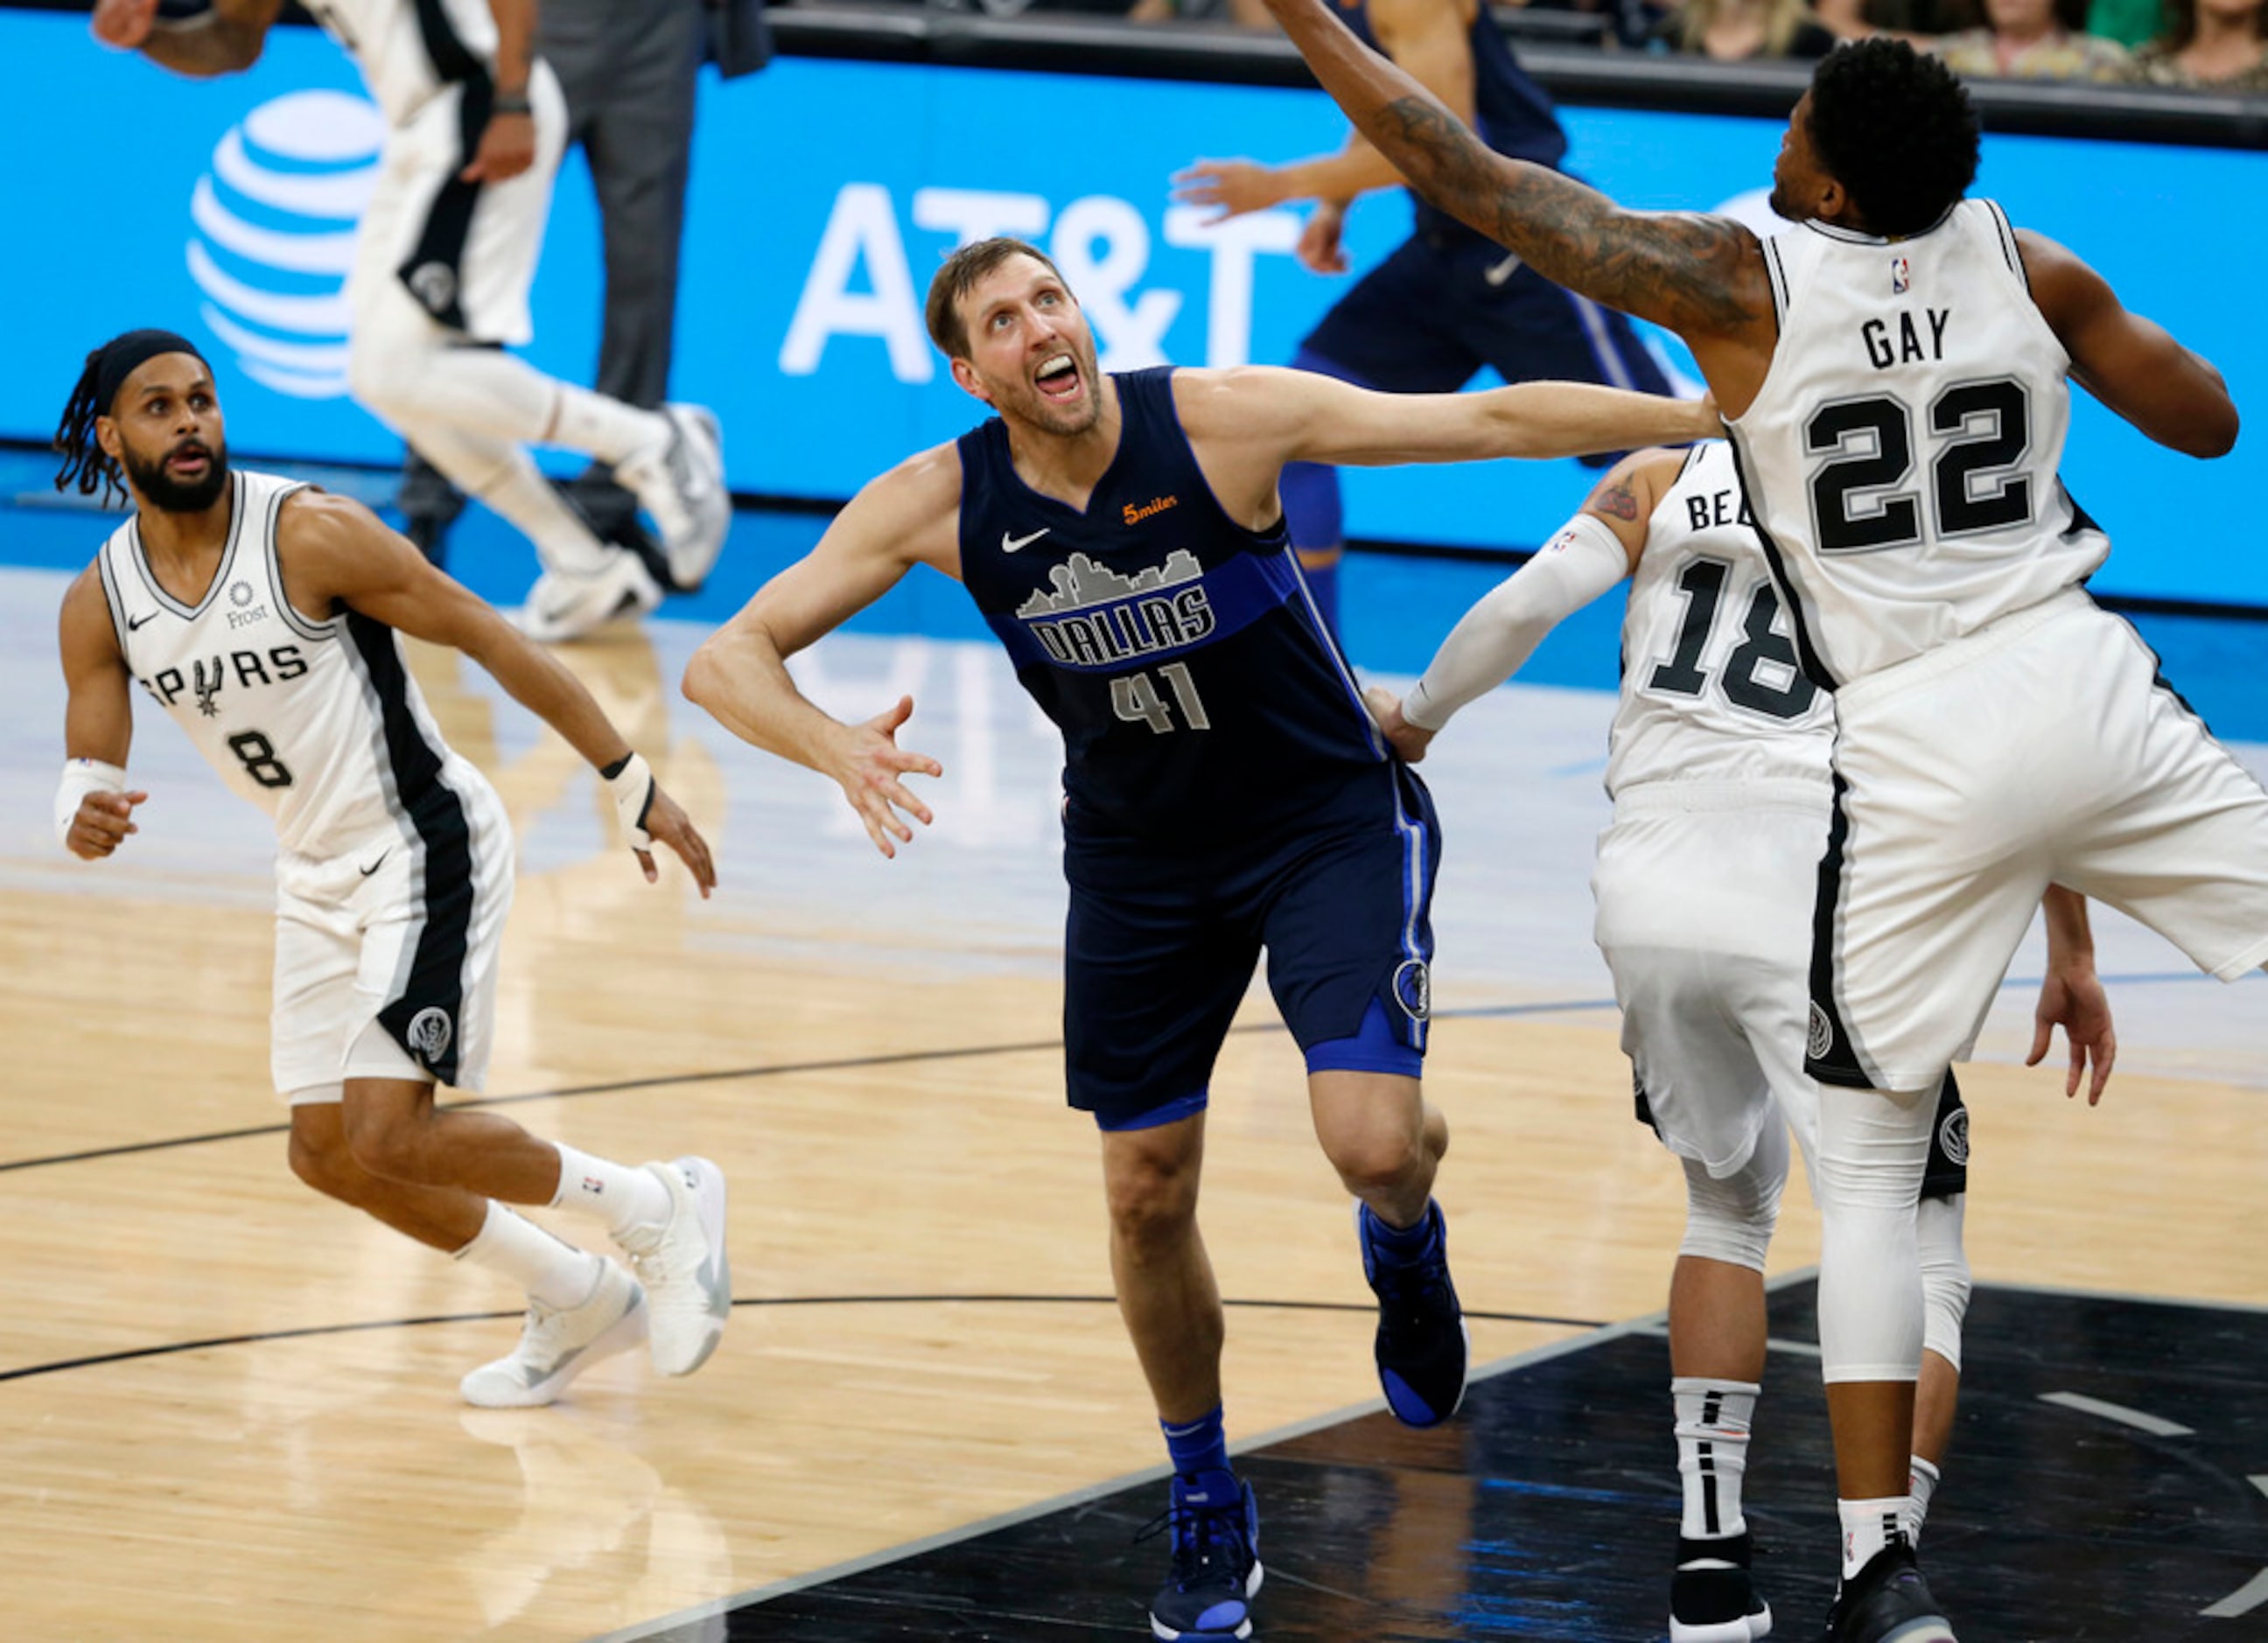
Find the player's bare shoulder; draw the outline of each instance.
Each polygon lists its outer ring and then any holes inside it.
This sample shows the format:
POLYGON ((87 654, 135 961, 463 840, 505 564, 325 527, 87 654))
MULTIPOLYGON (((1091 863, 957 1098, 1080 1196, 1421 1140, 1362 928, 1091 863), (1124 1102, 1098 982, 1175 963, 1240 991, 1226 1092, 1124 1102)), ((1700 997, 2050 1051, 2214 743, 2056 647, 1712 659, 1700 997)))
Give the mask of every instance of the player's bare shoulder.
POLYGON ((122 659, 119 638, 103 585, 99 562, 90 562, 70 584, 62 600, 58 622, 59 639, 67 667, 75 661, 90 662, 122 659))
POLYGON ((906 564, 923 563, 958 578, 960 570, 959 519, 964 481, 961 459, 955 443, 946 443, 913 453, 865 484, 839 514, 825 542, 829 550, 860 556, 886 556, 906 564))

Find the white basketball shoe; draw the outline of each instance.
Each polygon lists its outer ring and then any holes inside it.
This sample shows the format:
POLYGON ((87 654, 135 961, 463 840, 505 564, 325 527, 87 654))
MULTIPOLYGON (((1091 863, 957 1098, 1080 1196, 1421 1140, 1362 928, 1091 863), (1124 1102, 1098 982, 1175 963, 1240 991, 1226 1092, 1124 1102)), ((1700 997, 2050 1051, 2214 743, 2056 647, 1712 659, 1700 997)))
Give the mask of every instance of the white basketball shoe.
POLYGON ((672 582, 682 592, 697 591, 718 556, 731 525, 732 502, 722 460, 720 426, 712 412, 701 407, 670 403, 660 412, 670 426, 667 438, 621 460, 614 469, 617 480, 637 497, 659 534, 672 582))
POLYGON ((644 1167, 662 1182, 671 1198, 671 1213, 662 1227, 636 1228, 620 1240, 646 1291, 651 1315, 649 1344, 652 1363, 661 1373, 676 1377, 689 1374, 705 1362, 720 1340, 733 1302, 725 1236, 726 1186, 723 1172, 711 1161, 690 1155, 667 1163, 650 1162, 644 1167))
POLYGON ((466 1402, 481 1408, 531 1408, 550 1404, 573 1379, 599 1361, 638 1344, 648 1333, 646 1295, 638 1282, 612 1260, 601 1260, 601 1274, 591 1295, 577 1307, 554 1309, 531 1298, 520 1340, 512 1353, 468 1372, 460 1383, 466 1402))
POLYGON ((585 576, 546 570, 529 590, 521 613, 520 628, 530 637, 544 644, 580 638, 617 617, 635 617, 653 610, 662 600, 662 589, 641 560, 627 549, 612 552, 601 569, 585 576))

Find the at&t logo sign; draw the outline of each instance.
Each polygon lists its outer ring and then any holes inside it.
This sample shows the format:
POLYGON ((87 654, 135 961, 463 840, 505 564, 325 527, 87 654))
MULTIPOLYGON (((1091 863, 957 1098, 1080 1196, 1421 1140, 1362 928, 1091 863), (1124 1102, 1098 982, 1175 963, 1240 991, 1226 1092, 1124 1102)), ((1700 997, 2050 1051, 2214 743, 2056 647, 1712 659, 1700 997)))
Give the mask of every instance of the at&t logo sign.
POLYGON ((200 317, 247 376, 281 394, 301 399, 336 398, 347 391, 349 309, 342 288, 352 265, 355 228, 374 188, 387 126, 376 106, 359 97, 319 89, 291 93, 257 107, 223 136, 195 190, 190 210, 195 232, 188 247, 188 273, 204 298, 200 317))

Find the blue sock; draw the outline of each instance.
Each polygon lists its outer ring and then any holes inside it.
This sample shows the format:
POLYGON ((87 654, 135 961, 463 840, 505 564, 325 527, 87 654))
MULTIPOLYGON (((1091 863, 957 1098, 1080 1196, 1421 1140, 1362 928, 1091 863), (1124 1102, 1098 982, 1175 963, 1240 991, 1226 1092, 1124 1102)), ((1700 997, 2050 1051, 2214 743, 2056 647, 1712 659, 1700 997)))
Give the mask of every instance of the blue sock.
POLYGON ((1160 1425, 1175 1472, 1186 1480, 1211 1482, 1206 1474, 1219 1474, 1224 1477, 1233 1478, 1226 1446, 1222 1406, 1218 1405, 1194 1422, 1180 1425, 1161 1420, 1160 1425))
POLYGON ((1438 1222, 1438 1209, 1429 1199, 1426 1212, 1412 1227, 1393 1228, 1366 1204, 1362 1211, 1366 1239, 1378 1255, 1395 1265, 1408 1264, 1426 1256, 1434 1241, 1438 1222))

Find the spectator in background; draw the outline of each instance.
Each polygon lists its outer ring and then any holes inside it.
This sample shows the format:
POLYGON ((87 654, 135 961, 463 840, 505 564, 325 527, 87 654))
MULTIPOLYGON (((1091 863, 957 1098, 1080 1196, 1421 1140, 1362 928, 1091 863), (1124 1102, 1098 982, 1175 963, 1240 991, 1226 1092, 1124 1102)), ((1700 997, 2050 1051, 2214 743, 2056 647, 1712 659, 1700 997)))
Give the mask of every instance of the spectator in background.
MULTIPOLYGON (((1984 18, 1979 0, 1815 0, 1815 9, 1820 22, 1840 40, 1858 39, 1879 33, 1905 38, 1918 48, 1926 49, 1934 37, 1956 33, 1978 26, 1984 18)), ((2112 4, 2155 4, 2157 0, 2092 0, 2097 9, 2112 4)))
POLYGON ((1956 73, 1970 77, 2031 78, 2102 82, 2123 78, 2129 56, 2123 46, 2084 33, 2088 0, 1984 0, 1987 25, 1938 39, 1930 48, 1956 73))
POLYGON ((2132 50, 2152 41, 2162 32, 2167 21, 2164 0, 2089 0, 2085 32, 2098 37, 2111 40, 2132 50))
MULTIPOLYGON (((584 149, 600 210, 604 260, 604 309, 595 390, 644 409, 664 404, 671 365, 680 257, 698 68, 712 60, 726 79, 761 69, 771 55, 762 0, 543 0, 538 17, 538 52, 558 78, 568 109, 568 142, 584 149)), ((598 536, 637 550, 665 589, 679 581, 638 524, 637 499, 595 461, 563 489, 598 536)), ((396 501, 408 535, 435 564, 443 561, 446 529, 463 510, 463 497, 412 447, 396 501)))
POLYGON ((1196 21, 1232 23, 1239 27, 1272 30, 1274 24, 1262 0, 1137 0, 1124 14, 1129 20, 1143 23, 1196 21))
POLYGON ((1705 55, 1719 62, 1741 62, 1761 58, 1815 59, 1825 55, 1837 42, 1837 36, 1800 0, 1688 0, 1681 10, 1665 21, 1659 39, 1678 53, 1705 55))
POLYGON ((2136 54, 2129 68, 2129 78, 2148 84, 2252 93, 2268 92, 2268 0, 2167 0, 2168 23, 2163 33, 2136 54))

